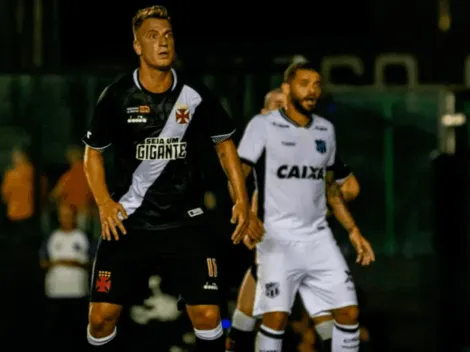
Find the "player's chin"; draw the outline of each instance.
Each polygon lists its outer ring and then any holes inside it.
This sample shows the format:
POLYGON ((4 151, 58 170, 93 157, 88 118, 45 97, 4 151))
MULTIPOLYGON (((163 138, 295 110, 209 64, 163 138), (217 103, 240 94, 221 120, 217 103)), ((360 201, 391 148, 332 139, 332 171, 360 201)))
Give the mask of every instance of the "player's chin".
POLYGON ((303 109, 304 107, 305 112, 309 113, 313 113, 315 109, 316 105, 316 102, 304 102, 302 105, 303 109))
POLYGON ((158 58, 154 60, 153 59, 152 65, 155 69, 162 70, 162 71, 171 69, 173 63, 173 59, 169 57, 167 58, 158 58))

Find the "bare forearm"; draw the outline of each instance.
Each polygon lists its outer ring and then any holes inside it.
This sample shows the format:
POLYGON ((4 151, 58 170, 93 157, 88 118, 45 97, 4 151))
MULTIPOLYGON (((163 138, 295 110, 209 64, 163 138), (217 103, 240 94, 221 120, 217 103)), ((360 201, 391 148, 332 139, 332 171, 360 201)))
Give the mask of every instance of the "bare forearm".
POLYGON ((85 161, 84 165, 85 169, 85 173, 91 190, 97 204, 100 205, 106 202, 110 199, 110 195, 106 184, 105 177, 105 173, 103 157, 101 152, 92 149, 87 146, 85 153, 85 161))
MULTIPOLYGON (((244 179, 246 180, 251 171, 251 166, 248 165, 244 163, 241 164, 244 179)), ((234 192, 232 186, 230 182, 228 182, 228 187, 229 193, 233 202, 237 201, 236 200, 234 192)))
POLYGON ((356 226, 354 219, 348 209, 345 201, 342 195, 341 190, 339 186, 336 182, 328 182, 327 185, 327 201, 331 208, 332 212, 335 217, 345 229, 346 231, 351 232, 356 226))
POLYGON ((234 144, 232 140, 228 140, 221 143, 217 144, 216 149, 221 165, 229 181, 229 190, 233 201, 236 202, 249 203, 247 193, 245 182, 245 176, 234 144))

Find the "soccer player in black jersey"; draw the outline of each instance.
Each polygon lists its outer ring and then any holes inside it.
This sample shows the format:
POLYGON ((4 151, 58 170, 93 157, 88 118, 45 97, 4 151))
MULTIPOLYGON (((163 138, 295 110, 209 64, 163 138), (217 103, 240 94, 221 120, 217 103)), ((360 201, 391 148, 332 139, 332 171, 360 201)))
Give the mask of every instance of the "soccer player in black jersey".
POLYGON ((200 83, 189 79, 171 68, 176 55, 171 23, 166 9, 161 6, 153 6, 139 11, 133 19, 134 49, 140 60, 139 68, 107 87, 98 101, 91 124, 84 138, 86 146, 85 159, 86 175, 99 208, 102 227, 102 238, 94 263, 87 339, 91 345, 114 349, 109 343, 116 335, 116 326, 123 306, 129 302, 135 286, 146 282, 153 268, 158 264, 162 266, 166 278, 172 282, 187 304, 187 311, 194 327, 198 352, 224 351, 224 337, 220 322, 218 285, 219 273, 215 247, 218 234, 204 208, 205 174, 212 171, 205 169, 201 160, 215 149, 235 194, 232 220, 237 226, 232 236, 233 243, 238 243, 247 235, 256 241, 260 239, 264 230, 261 222, 250 212, 244 177, 234 144, 231 139, 234 129, 230 118, 214 96, 200 83), (105 181, 102 151, 110 145, 114 145, 115 161, 115 192, 110 196, 105 181))

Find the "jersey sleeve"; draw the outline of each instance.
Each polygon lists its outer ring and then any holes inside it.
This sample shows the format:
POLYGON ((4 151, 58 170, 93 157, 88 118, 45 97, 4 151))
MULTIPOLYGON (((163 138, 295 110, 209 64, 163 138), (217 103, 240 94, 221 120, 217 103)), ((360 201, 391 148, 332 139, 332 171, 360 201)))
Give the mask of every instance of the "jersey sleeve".
POLYGON ((206 135, 211 139, 214 144, 218 144, 231 138, 235 131, 235 126, 231 118, 218 99, 205 89, 205 93, 202 98, 202 100, 194 113, 202 118, 204 122, 204 127, 206 135))
POLYGON ((239 145, 238 149, 238 153, 241 160, 249 165, 253 166, 257 163, 263 152, 265 148, 266 144, 266 133, 265 118, 258 115, 253 118, 248 124, 245 130, 239 145))
POLYGON ((83 142, 90 147, 99 150, 107 148, 112 144, 113 136, 113 120, 115 120, 116 115, 115 113, 116 109, 113 97, 109 90, 108 86, 102 93, 97 102, 90 125, 83 139, 83 142))
POLYGON ((331 129, 330 144, 329 151, 327 163, 327 167, 328 171, 334 171, 334 166, 336 158, 336 136, 335 131, 333 125, 331 129))
POLYGON ((349 177, 352 172, 350 167, 346 164, 337 156, 335 160, 335 162, 332 169, 334 171, 335 179, 338 184, 343 184, 345 180, 349 177))

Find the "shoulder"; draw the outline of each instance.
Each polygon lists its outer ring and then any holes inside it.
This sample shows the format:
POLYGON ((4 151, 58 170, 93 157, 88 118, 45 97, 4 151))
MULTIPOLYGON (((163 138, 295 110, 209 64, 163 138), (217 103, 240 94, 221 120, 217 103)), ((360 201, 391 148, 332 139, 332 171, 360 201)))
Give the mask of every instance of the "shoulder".
POLYGON ((62 236, 62 232, 58 229, 56 230, 54 230, 46 240, 47 243, 50 243, 56 240, 62 236))
POLYGON ((258 114, 252 117, 249 123, 257 125, 262 126, 265 128, 270 125, 276 126, 280 126, 284 124, 284 125, 288 127, 288 124, 283 121, 283 120, 279 112, 280 111, 274 110, 276 111, 272 111, 265 114, 258 114))
POLYGON ((89 241, 87 236, 82 230, 78 230, 78 229, 74 231, 74 237, 79 240, 85 243, 88 243, 89 241))
POLYGON ((193 94, 199 96, 203 100, 217 100, 217 96, 208 88, 201 78, 195 75, 191 75, 185 72, 175 70, 177 82, 177 84, 182 85, 183 89, 189 90, 193 94))
POLYGON ((120 76, 116 79, 110 84, 104 88, 98 100, 98 102, 106 100, 114 100, 118 99, 124 95, 132 89, 136 87, 134 80, 134 73, 127 73, 120 76))
POLYGON ((330 130, 334 131, 334 127, 333 123, 326 118, 319 115, 314 114, 314 127, 319 130, 330 130))

